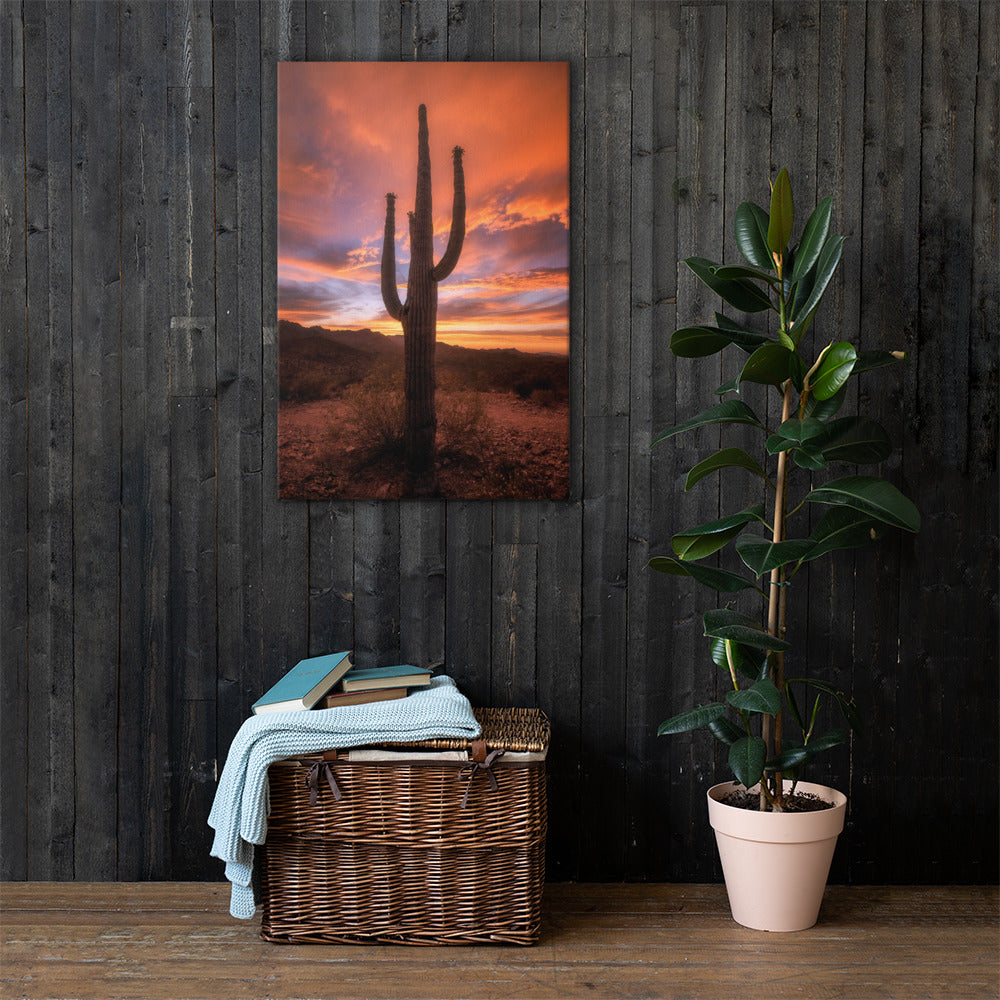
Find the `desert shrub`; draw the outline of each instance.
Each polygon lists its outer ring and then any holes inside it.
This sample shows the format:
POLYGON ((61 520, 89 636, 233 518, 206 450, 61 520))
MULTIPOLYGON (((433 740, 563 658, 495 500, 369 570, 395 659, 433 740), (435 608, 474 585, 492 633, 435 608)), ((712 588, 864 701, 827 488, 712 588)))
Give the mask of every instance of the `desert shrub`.
POLYGON ((479 392, 442 387, 437 393, 437 409, 438 429, 437 440, 439 453, 458 458, 478 456, 487 443, 493 424, 487 414, 483 395, 479 392))
POLYGON ((398 365, 379 363, 366 378, 346 389, 340 398, 346 410, 341 424, 334 421, 331 427, 331 435, 340 438, 346 433, 366 460, 404 456, 405 404, 402 386, 402 374, 398 365))
POLYGON ((281 368, 279 383, 280 400, 292 402, 307 402, 330 397, 335 390, 327 371, 314 369, 305 366, 293 367, 289 366, 281 368))
MULTIPOLYGON (((402 460, 405 456, 405 436, 406 420, 402 370, 399 364, 381 363, 363 380, 347 388, 340 397, 346 413, 339 423, 334 423, 330 431, 331 437, 342 438, 346 432, 362 461, 367 464, 377 460, 402 460)), ((483 394, 467 389, 455 377, 446 377, 439 382, 436 398, 438 453, 455 459, 478 457, 489 440, 492 424, 487 414, 483 394)))

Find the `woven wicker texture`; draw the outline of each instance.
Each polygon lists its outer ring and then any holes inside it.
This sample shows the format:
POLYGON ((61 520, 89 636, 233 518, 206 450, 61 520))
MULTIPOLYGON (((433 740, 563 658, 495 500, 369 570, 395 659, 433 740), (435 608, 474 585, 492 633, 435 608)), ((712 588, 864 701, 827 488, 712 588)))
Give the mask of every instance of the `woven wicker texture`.
MULTIPOLYGON (((264 910, 260 936, 275 943, 330 943, 387 942, 415 944, 534 943, 539 933, 546 830, 545 762, 506 762, 499 756, 490 769, 497 787, 483 768, 452 762, 331 762, 328 767, 342 796, 338 802, 324 772, 314 803, 307 779, 310 769, 322 758, 317 755, 273 766, 269 772, 271 807, 262 869, 264 910)), ((545 750, 549 726, 542 713, 513 709, 477 710, 489 749, 545 750)), ((451 750, 457 741, 445 741, 451 750)))
MULTIPOLYGON (((547 717, 537 709, 517 708, 474 708, 474 713, 482 728, 481 740, 485 741, 490 749, 501 748, 506 750, 524 752, 543 752, 548 748, 550 729, 547 717)), ((460 739, 448 738, 420 743, 402 745, 438 749, 466 749, 470 742, 460 739)), ((401 744, 384 744, 389 746, 401 744)))

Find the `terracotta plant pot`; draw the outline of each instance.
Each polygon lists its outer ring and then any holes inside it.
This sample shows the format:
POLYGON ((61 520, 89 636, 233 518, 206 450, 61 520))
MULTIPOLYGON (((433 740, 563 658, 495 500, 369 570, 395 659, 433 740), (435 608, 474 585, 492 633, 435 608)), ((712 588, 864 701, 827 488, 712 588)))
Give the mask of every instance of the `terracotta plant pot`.
MULTIPOLYGON (((822 785, 799 782, 795 791, 813 794, 834 805, 830 809, 800 813, 757 812, 726 805, 721 800, 740 785, 727 781, 708 789, 709 820, 715 832, 733 918, 737 923, 750 928, 773 931, 795 931, 811 927, 817 919, 838 835, 843 829, 847 799, 842 793, 822 785)), ((785 781, 785 789, 790 792, 791 782, 785 781)))

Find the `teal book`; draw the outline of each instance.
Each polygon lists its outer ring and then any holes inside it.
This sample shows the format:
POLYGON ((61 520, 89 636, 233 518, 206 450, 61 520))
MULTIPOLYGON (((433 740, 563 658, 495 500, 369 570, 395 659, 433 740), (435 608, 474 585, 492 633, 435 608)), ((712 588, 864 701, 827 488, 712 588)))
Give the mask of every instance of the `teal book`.
POLYGON ((425 687, 430 685, 431 670, 406 664, 400 665, 372 668, 353 671, 342 683, 342 691, 347 692, 396 687, 425 687))
POLYGON ((260 698, 252 707, 253 714, 311 709, 352 667, 351 651, 345 651, 301 660, 260 698))

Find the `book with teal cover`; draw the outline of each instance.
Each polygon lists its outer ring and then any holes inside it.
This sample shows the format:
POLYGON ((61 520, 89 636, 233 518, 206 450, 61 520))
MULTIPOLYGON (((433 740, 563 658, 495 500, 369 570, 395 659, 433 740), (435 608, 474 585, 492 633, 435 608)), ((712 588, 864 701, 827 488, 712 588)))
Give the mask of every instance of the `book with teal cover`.
POLYGON ((374 689, 384 687, 402 687, 427 686, 430 682, 431 670, 406 664, 372 668, 352 671, 351 675, 342 683, 342 688, 345 692, 374 689))
POLYGON ((253 714, 311 709, 352 667, 351 651, 344 651, 301 660, 260 698, 252 707, 253 714))

